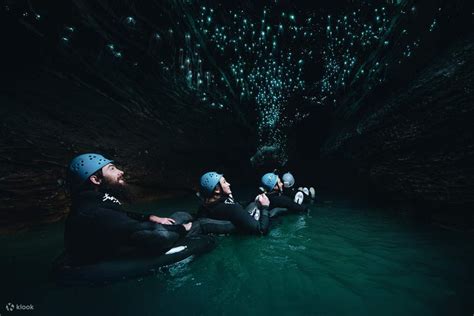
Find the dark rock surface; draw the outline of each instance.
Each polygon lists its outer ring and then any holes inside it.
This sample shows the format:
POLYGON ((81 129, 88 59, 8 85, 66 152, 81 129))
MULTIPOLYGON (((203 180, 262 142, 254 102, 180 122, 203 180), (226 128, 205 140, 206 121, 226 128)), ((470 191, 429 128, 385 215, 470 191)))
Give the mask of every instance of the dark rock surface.
POLYGON ((356 113, 349 118, 335 117, 335 124, 321 151, 323 159, 338 161, 339 164, 349 164, 357 170, 358 177, 367 180, 371 190, 384 199, 406 201, 417 207, 448 213, 454 209, 461 210, 467 214, 466 218, 472 221, 471 211, 474 206, 474 137, 473 133, 474 115, 474 41, 471 37, 457 43, 435 58, 432 63, 407 81, 407 86, 388 93, 385 100, 367 99, 367 103, 374 102, 364 113, 356 113))

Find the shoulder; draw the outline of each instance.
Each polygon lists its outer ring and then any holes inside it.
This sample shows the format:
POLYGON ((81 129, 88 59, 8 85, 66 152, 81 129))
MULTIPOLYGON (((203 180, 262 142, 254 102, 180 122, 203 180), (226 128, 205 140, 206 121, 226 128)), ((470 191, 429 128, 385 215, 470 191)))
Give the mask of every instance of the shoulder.
POLYGON ((232 204, 236 204, 236 203, 232 197, 229 196, 219 197, 218 199, 211 202, 205 203, 203 203, 201 207, 206 208, 212 208, 223 204, 226 205, 232 204))
POLYGON ((93 191, 84 191, 77 193, 72 196, 72 211, 79 212, 79 211, 83 212, 84 211, 92 208, 95 206, 101 201, 102 193, 97 192, 93 191))
POLYGON ((97 210, 101 209, 122 210, 122 203, 118 199, 111 195, 107 193, 98 192, 94 191, 85 191, 79 193, 73 197, 72 204, 72 211, 74 212, 93 215, 97 210))

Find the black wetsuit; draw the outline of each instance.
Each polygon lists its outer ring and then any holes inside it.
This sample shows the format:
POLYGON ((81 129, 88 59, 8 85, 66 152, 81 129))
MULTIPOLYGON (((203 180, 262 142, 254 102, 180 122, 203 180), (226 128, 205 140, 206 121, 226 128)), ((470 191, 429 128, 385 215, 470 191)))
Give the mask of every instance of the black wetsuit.
POLYGON ((235 226, 237 231, 254 234, 267 234, 269 227, 269 213, 267 209, 261 210, 259 219, 257 220, 246 210, 230 196, 225 196, 211 203, 201 205, 197 213, 197 217, 225 221, 229 221, 235 226))
POLYGON ((304 205, 301 205, 295 202, 294 202, 293 198, 291 198, 288 196, 280 192, 275 191, 266 194, 270 201, 270 207, 269 205, 270 210, 277 208, 283 208, 287 210, 285 213, 289 212, 290 213, 298 213, 306 212, 308 211, 308 207, 304 205))
POLYGON ((294 202, 295 197, 298 192, 301 192, 303 195, 303 203, 309 203, 313 202, 313 200, 310 195, 305 194, 304 191, 299 190, 295 188, 284 188, 282 194, 287 196, 293 200, 294 202))
POLYGON ((176 212, 171 216, 175 221, 176 225, 162 225, 148 220, 149 215, 127 212, 123 209, 120 201, 111 195, 93 191, 86 191, 78 194, 73 198, 72 210, 66 221, 65 228, 65 240, 66 252, 73 264, 83 264, 96 262, 102 259, 131 253, 152 254, 164 253, 168 249, 177 241, 188 234, 181 224, 191 221, 191 215, 185 212, 176 212))

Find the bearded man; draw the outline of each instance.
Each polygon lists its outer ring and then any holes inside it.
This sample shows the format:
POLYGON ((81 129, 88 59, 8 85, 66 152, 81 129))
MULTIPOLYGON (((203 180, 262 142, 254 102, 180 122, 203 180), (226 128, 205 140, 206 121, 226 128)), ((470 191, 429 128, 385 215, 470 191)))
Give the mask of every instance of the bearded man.
POLYGON ((65 247, 71 263, 75 265, 89 264, 111 257, 133 254, 147 254, 154 255, 162 253, 171 248, 179 240, 187 235, 192 234, 192 216, 185 212, 176 212, 168 218, 129 212, 123 209, 123 202, 128 200, 129 194, 129 189, 124 177, 124 172, 116 167, 112 161, 99 154, 93 153, 87 153, 75 157, 71 162, 69 168, 69 181, 71 188, 72 204, 71 211, 66 221, 65 228, 65 247))

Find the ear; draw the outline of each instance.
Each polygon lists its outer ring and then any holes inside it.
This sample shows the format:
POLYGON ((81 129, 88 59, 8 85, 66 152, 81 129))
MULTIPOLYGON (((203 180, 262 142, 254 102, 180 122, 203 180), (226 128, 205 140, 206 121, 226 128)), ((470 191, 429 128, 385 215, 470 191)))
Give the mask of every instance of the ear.
POLYGON ((102 179, 101 179, 95 175, 90 176, 89 178, 92 183, 96 185, 100 185, 102 181, 102 179))
POLYGON ((219 184, 217 184, 214 190, 214 194, 220 194, 222 190, 221 185, 219 184))

